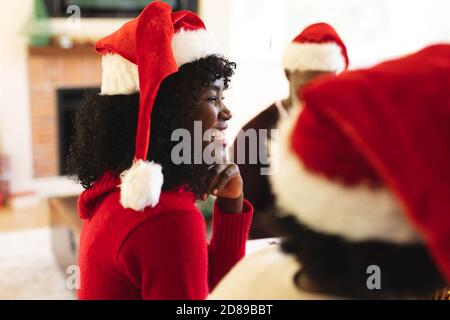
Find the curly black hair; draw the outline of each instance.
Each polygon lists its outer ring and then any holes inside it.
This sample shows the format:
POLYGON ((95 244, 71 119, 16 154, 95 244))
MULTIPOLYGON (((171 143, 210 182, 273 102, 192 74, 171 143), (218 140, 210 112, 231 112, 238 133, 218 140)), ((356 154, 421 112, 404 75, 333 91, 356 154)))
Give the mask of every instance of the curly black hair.
MULTIPOLYGON (((136 131, 139 106, 139 93, 128 95, 114 95, 110 96, 94 94, 88 95, 77 111, 74 123, 75 134, 69 152, 67 163, 68 174, 85 188, 89 188, 102 175, 107 171, 112 172, 117 175, 126 169, 130 167, 134 156, 136 131)), ((194 193, 199 194, 202 189, 202 181, 198 179, 200 171, 204 170, 204 166, 187 164, 175 165, 171 160, 171 150, 177 142, 171 141, 172 132, 193 118, 198 99, 197 93, 199 86, 206 86, 218 79, 224 79, 224 89, 228 88, 230 80, 236 67, 235 63, 216 55, 211 55, 189 63, 182 65, 177 72, 167 77, 161 84, 153 107, 148 160, 157 162, 163 166, 164 181, 163 190, 168 190, 186 183, 194 193)))
POLYGON ((420 244, 397 245, 380 241, 367 241, 354 243, 337 236, 328 235, 311 230, 292 216, 274 217, 274 223, 285 237, 281 246, 283 251, 294 256, 301 263, 301 271, 308 276, 320 291, 343 296, 368 299, 403 298, 422 298, 445 287, 445 281, 439 272, 424 245, 420 244), (366 283, 368 277, 367 268, 372 265, 377 265, 381 272, 381 290, 369 290, 366 283))

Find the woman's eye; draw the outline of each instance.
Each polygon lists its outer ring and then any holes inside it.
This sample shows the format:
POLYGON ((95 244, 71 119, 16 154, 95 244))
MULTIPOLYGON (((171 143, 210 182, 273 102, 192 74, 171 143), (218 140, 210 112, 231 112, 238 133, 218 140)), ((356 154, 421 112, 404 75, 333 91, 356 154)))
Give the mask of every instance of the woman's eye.
POLYGON ((209 100, 208 101, 216 102, 217 101, 217 97, 211 97, 207 99, 209 100))

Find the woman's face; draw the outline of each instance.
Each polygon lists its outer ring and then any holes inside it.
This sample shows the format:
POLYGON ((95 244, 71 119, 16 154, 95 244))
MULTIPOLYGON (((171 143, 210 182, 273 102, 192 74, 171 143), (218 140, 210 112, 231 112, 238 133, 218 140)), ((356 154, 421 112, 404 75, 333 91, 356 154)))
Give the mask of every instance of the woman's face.
MULTIPOLYGON (((203 161, 209 164, 207 158, 209 154, 215 159, 214 163, 222 162, 223 164, 226 160, 226 151, 227 141, 225 137, 225 131, 228 126, 227 121, 231 119, 232 116, 230 110, 224 105, 224 83, 223 79, 219 79, 206 86, 200 86, 197 93, 198 101, 194 114, 194 121, 201 125, 202 140, 201 145, 202 145, 203 161)), ((194 134, 194 135, 195 140, 200 138, 194 134)))

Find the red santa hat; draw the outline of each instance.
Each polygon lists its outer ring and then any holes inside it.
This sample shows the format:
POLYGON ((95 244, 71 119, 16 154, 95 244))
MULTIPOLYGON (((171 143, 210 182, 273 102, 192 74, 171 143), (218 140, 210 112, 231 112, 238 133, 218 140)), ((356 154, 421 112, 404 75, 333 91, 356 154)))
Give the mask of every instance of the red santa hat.
POLYGON ((422 243, 426 245, 445 278, 450 282, 450 74, 450 45, 436 45, 399 59, 386 62, 367 70, 348 72, 338 76, 320 80, 305 89, 302 96, 305 107, 298 117, 284 120, 280 127, 280 154, 283 164, 271 178, 279 205, 313 230, 328 234, 340 236, 347 240, 356 242, 373 240, 401 244, 422 243), (292 187, 293 181, 297 181, 296 188, 292 187))
POLYGON ((292 41, 285 50, 282 62, 285 69, 289 71, 321 71, 340 72, 348 69, 349 61, 346 48, 343 42, 335 30, 328 23, 318 23, 310 25, 306 28, 297 36, 292 41))
POLYGON ((214 36, 207 32, 201 19, 195 14, 189 11, 172 12, 171 6, 163 2, 157 1, 149 4, 138 17, 123 25, 119 30, 97 42, 96 51, 103 55, 102 59, 103 73, 102 78, 101 95, 126 95, 140 92, 140 101, 135 146, 135 158, 131 167, 121 174, 121 204, 126 208, 141 210, 148 206, 154 206, 158 203, 163 182, 162 169, 160 165, 146 160, 149 147, 152 109, 160 85, 167 76, 176 72, 181 65, 188 63, 213 54, 223 54, 222 50, 214 36))

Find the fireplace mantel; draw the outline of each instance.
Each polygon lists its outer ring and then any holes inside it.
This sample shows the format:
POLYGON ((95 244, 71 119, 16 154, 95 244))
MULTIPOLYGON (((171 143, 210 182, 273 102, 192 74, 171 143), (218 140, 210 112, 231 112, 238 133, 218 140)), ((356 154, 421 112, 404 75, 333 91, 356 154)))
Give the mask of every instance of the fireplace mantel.
POLYGON ((94 43, 89 45, 78 45, 73 47, 69 49, 54 45, 50 46, 38 47, 29 47, 28 50, 29 55, 38 56, 38 55, 47 56, 52 55, 56 56, 67 55, 95 55, 94 50, 94 43))
POLYGON ((57 89, 66 88, 80 88, 101 86, 101 58, 96 54, 91 46, 79 46, 71 49, 66 49, 58 47, 33 47, 28 49, 28 73, 30 92, 30 100, 32 132, 33 166, 35 177, 43 177, 58 176, 60 171, 58 160, 58 148, 57 89))

